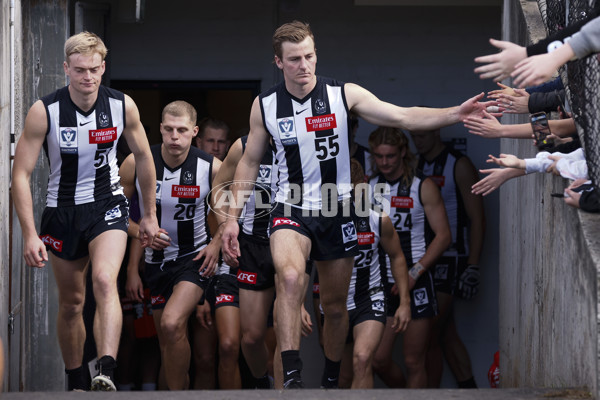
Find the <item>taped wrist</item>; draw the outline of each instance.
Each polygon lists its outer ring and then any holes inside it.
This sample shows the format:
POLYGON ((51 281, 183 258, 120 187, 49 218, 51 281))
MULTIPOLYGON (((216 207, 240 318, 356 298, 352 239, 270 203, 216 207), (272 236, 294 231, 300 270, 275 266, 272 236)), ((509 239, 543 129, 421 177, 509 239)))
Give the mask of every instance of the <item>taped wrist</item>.
POLYGON ((418 280, 421 275, 425 272, 425 269, 420 262, 417 262, 413 267, 409 269, 408 273, 410 277, 411 277, 416 281, 418 280))

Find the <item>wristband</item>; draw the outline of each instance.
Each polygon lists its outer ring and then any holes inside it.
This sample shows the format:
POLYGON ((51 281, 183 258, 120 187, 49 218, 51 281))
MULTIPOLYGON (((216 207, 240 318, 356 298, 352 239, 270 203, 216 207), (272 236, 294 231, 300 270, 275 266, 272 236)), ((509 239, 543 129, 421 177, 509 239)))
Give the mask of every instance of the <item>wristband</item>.
POLYGON ((418 261, 411 269, 409 269, 408 273, 416 282, 420 276, 425 272, 425 268, 418 261))

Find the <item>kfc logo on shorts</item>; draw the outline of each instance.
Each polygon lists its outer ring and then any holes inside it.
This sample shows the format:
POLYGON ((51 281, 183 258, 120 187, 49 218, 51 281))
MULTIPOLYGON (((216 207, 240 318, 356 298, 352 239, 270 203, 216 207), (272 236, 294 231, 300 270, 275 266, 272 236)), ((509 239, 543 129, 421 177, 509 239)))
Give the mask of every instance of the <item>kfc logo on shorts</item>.
POLYGON ((285 225, 289 225, 293 226, 300 227, 300 224, 287 218, 274 218, 272 227, 275 227, 281 224, 285 225))
POLYGON ((166 299, 161 295, 157 295, 155 296, 151 296, 151 302, 152 306, 166 303, 166 299))
POLYGON ((246 272, 241 270, 239 270, 237 277, 238 281, 243 283, 255 285, 257 282, 257 274, 255 273, 246 272))
POLYGON ((314 283, 313 286, 313 294, 320 294, 320 284, 318 283, 314 283))
POLYGON ((58 252, 62 252, 63 241, 54 238, 48 234, 45 235, 41 236, 40 237, 40 238, 44 244, 50 247, 56 251, 58 252))
POLYGON ((391 201, 391 206, 395 208, 413 208, 414 205, 413 200, 411 197, 398 196, 392 196, 391 201))
POLYGON ((420 306, 425 305, 429 303, 427 292, 425 288, 419 288, 413 290, 413 299, 416 306, 420 306))
POLYGON ((234 301, 234 297, 233 295, 223 294, 216 297, 216 301, 215 304, 228 303, 233 303, 234 301))

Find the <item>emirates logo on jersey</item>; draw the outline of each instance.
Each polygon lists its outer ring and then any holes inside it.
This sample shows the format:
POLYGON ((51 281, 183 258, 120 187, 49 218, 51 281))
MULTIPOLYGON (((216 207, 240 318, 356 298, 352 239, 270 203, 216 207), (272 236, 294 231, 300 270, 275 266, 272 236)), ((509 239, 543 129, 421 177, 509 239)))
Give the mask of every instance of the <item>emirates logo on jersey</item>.
POLYGON ((200 186, 180 185, 172 185, 172 192, 171 196, 177 198, 200 198, 200 186))
POLYGON ((414 205, 413 200, 411 197, 398 196, 392 196, 391 201, 391 206, 395 208, 413 208, 414 205))
POLYGON ((54 238, 48 234, 39 237, 45 245, 49 246, 53 249, 58 252, 62 252, 63 241, 62 241, 58 239, 54 238))
POLYGON ((374 233, 372 232, 358 232, 358 244, 361 245, 369 245, 374 243, 374 233))
POLYGON ((117 138, 117 130, 115 127, 96 130, 89 130, 89 144, 98 144, 114 142, 117 138))
POLYGON ((437 186, 441 188, 444 187, 445 183, 445 176, 433 175, 429 177, 435 182, 437 186))
POLYGON ((308 132, 327 130, 333 129, 337 127, 336 119, 335 114, 329 114, 315 117, 309 117, 305 118, 306 124, 306 128, 308 132))

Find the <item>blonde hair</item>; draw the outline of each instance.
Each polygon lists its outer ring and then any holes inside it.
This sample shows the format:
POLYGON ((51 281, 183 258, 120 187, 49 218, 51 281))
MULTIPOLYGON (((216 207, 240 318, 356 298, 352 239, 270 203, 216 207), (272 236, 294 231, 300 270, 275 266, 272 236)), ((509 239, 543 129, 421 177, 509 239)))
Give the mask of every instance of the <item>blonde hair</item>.
POLYGON ((174 101, 166 105, 163 109, 161 117, 163 121, 165 116, 167 114, 177 117, 187 116, 191 122, 193 126, 196 126, 197 118, 197 113, 195 109, 191 104, 184 101, 178 100, 179 101, 174 101))
POLYGON ((274 53, 280 60, 282 57, 282 45, 284 42, 299 43, 303 41, 307 37, 311 37, 316 50, 315 38, 308 23, 306 23, 295 20, 295 21, 281 25, 275 32, 272 39, 274 53))
MULTIPOLYGON (((405 152, 402 163, 404 173, 403 176, 403 180, 406 185, 410 185, 415 174, 416 158, 412 152, 410 151, 408 139, 401 129, 389 127, 379 127, 371 133, 368 141, 371 154, 378 145, 388 145, 396 147, 400 153, 405 152)), ((374 159, 372 157, 373 169, 376 173, 378 173, 374 159)))
POLYGON ((97 53, 101 56, 102 60, 104 60, 108 51, 104 43, 100 37, 93 33, 85 31, 70 37, 65 43, 64 47, 65 57, 65 61, 69 64, 69 57, 73 54, 81 54, 87 56, 97 53))

